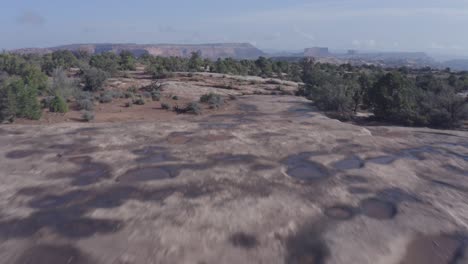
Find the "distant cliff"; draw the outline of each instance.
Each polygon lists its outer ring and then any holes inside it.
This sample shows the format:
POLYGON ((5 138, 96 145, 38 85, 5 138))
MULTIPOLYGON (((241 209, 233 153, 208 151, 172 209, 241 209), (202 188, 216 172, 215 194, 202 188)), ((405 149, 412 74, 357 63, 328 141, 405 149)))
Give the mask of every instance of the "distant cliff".
POLYGON ((28 54, 45 54, 60 50, 68 50, 74 52, 82 50, 92 54, 97 54, 105 52, 112 52, 119 53, 124 50, 127 50, 138 56, 142 55, 146 53, 157 56, 170 57, 168 56, 189 57, 192 52, 199 52, 202 57, 210 59, 225 58, 231 57, 237 59, 255 59, 261 56, 265 56, 265 53, 248 43, 219 43, 217 44, 203 44, 191 45, 169 44, 95 44, 76 44, 60 46, 48 48, 33 48, 12 50, 13 53, 28 54))

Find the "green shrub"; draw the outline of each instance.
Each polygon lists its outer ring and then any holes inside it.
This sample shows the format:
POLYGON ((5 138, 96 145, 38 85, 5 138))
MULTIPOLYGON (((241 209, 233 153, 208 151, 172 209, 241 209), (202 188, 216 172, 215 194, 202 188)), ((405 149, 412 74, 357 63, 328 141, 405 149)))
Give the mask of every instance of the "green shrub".
POLYGON ((69 111, 68 105, 64 99, 60 96, 55 96, 50 103, 49 107, 49 111, 52 112, 61 113, 65 113, 69 111))
POLYGON ((167 110, 171 109, 171 106, 167 103, 162 103, 161 106, 161 108, 167 110))
POLYGON ((200 105, 196 102, 192 102, 188 104, 185 109, 185 112, 190 113, 192 113, 198 115, 202 113, 202 110, 200 105))
POLYGON ((96 68, 90 67, 92 68, 85 69, 83 70, 82 79, 82 80, 84 84, 84 90, 89 91, 98 91, 102 89, 104 84, 108 77, 108 73, 104 71, 96 68))
POLYGON ((83 110, 90 111, 94 110, 94 104, 92 100, 88 99, 80 99, 82 100, 77 100, 77 103, 79 110, 83 110))
POLYGON ((205 94, 200 97, 200 102, 204 103, 209 104, 210 108, 214 109, 217 108, 221 107, 224 103, 224 102, 221 96, 217 94, 211 93, 207 93, 209 94, 205 94))
POLYGON ((135 98, 133 101, 133 104, 138 105, 144 105, 145 103, 144 99, 141 97, 137 97, 139 98, 135 98))
POLYGON ((142 95, 144 98, 152 98, 152 96, 150 92, 143 92, 142 95))
POLYGON ((99 99, 99 102, 102 103, 108 103, 112 102, 113 98, 112 94, 107 92, 102 94, 101 95, 99 99))
POLYGON ((10 122, 10 123, 14 122, 14 120, 16 116, 16 99, 14 94, 10 88, 11 87, 1 85, 1 82, 0 85, 0 123, 10 122))
POLYGON ((16 117, 31 119, 36 120, 40 119, 42 113, 40 105, 37 99, 38 93, 36 88, 25 84, 22 79, 16 78, 11 78, 3 84, 5 91, 2 93, 6 94, 8 110, 6 112, 14 111, 14 115, 13 119, 16 117))
POLYGON ((41 104, 42 108, 49 108, 53 99, 56 97, 54 96, 48 96, 44 97, 41 101, 41 104))
POLYGON ((93 112, 89 111, 84 111, 82 114, 82 119, 87 122, 89 122, 93 121, 95 117, 93 112))
POLYGON ((178 100, 179 98, 179 97, 175 95, 175 96, 172 97, 173 100, 178 100))
POLYGON ((161 97, 161 92, 160 94, 159 90, 153 90, 151 93, 151 97, 153 101, 160 101, 161 97))

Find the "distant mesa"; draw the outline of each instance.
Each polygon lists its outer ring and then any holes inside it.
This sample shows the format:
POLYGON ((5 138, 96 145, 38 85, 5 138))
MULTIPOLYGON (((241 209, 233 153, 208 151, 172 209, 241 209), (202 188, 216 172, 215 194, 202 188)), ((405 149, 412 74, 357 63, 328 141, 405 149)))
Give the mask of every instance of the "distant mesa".
POLYGON ((332 55, 327 47, 314 47, 312 48, 306 48, 304 51, 304 56, 307 57, 314 57, 318 58, 323 57, 329 57, 332 55))
POLYGON ((22 54, 46 54, 61 50, 68 50, 73 52, 84 51, 88 52, 90 54, 98 54, 106 52, 110 52, 119 53, 124 50, 132 52, 135 56, 140 56, 144 54, 148 54, 156 56, 169 57, 190 57, 192 52, 199 52, 202 57, 210 59, 226 58, 231 57, 237 59, 255 59, 266 54, 254 46, 248 43, 228 43, 206 44, 187 45, 177 44, 114 44, 109 43, 105 44, 76 44, 66 45, 48 48, 30 48, 13 50, 12 52, 22 54))

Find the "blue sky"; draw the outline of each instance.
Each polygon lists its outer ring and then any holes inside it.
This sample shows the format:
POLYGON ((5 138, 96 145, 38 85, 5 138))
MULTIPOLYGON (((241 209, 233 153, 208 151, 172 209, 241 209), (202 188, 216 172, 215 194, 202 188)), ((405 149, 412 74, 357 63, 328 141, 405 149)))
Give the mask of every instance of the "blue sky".
POLYGON ((8 49, 26 47, 43 47, 63 44, 112 42, 127 43, 199 43, 222 42, 249 42, 263 49, 298 50, 313 46, 327 46, 333 49, 388 50, 397 51, 422 51, 437 53, 468 55, 468 0, 315 0, 238 0, 234 1, 216 0, 135 0, 131 1, 89 0, 72 1, 64 0, 0 0, 0 49, 8 49))

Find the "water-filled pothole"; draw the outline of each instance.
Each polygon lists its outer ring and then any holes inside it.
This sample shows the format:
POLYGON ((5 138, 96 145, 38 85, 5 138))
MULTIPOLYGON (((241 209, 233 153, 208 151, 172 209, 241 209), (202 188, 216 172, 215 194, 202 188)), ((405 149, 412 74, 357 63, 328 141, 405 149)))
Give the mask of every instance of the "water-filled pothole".
POLYGON ((124 174, 117 178, 117 181, 123 183, 127 183, 140 182, 158 180, 166 179, 171 178, 171 174, 168 171, 158 167, 145 167, 141 168, 131 169, 124 174))
POLYGON ((370 198, 362 201, 361 200, 360 206, 362 214, 363 214, 371 218, 382 220, 391 219, 395 217, 398 212, 397 206, 394 204, 390 202, 379 199, 374 198, 370 198))
POLYGON ((68 245, 37 245, 25 250, 19 258, 15 262, 15 264, 80 264, 91 264, 95 262, 85 255, 78 249, 72 246, 68 245))
POLYGON ((284 162, 287 167, 286 173, 291 177, 303 181, 314 181, 326 178, 330 176, 328 169, 323 165, 319 163, 309 160, 310 155, 307 152, 307 156, 304 152, 304 154, 293 155, 288 157, 284 162))
POLYGON ((333 164, 333 167, 340 170, 345 170, 358 169, 363 167, 364 166, 364 162, 358 157, 354 156, 355 157, 348 158, 337 162, 333 164))
POLYGON ((230 243, 236 247, 240 247, 246 249, 251 249, 257 247, 259 243, 256 237, 253 235, 242 232, 238 232, 233 234, 229 237, 229 239, 230 243))

